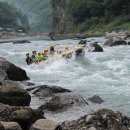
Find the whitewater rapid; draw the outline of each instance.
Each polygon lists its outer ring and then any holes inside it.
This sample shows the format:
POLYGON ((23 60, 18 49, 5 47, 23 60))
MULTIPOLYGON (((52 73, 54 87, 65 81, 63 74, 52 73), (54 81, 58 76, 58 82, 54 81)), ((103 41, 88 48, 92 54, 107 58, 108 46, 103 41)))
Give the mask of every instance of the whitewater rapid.
MULTIPOLYGON (((90 97, 94 95, 98 95, 102 98, 107 102, 111 104, 111 107, 124 113, 130 115, 130 78, 130 46, 104 47, 104 53, 86 53, 84 60, 76 60, 73 58, 67 61, 63 60, 56 61, 45 65, 41 63, 39 65, 35 65, 27 66, 25 62, 25 54, 34 50, 41 52, 44 49, 50 47, 48 46, 56 43, 61 44, 57 47, 61 49, 64 45, 68 45, 71 47, 77 44, 79 42, 76 40, 62 40, 60 41, 33 41, 29 44, 18 45, 10 43, 0 44, 0 56, 5 58, 11 62, 24 69, 25 69, 32 82, 39 84, 55 85, 70 89, 86 98, 90 97)), ((92 41, 90 42, 98 41, 102 47, 106 39, 102 37, 100 38, 94 38, 86 39, 92 41)), ((37 106, 37 101, 34 100, 32 104, 37 106)))

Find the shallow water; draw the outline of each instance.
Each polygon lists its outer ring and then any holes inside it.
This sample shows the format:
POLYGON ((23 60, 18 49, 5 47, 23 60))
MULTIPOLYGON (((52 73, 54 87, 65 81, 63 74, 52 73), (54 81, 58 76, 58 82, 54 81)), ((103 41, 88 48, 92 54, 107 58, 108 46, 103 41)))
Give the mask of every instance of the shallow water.
MULTIPOLYGON (((39 51, 43 51, 43 48, 48 48, 49 44, 53 45, 55 42, 53 41, 32 41, 31 44, 18 45, 14 45, 11 43, 4 44, 0 44, 0 56, 5 58, 11 62, 21 67, 26 70, 28 75, 31 79, 31 81, 40 84, 57 85, 66 88, 70 89, 86 98, 90 97, 96 94, 103 98, 106 102, 110 103, 113 109, 121 111, 130 116, 130 88, 130 46, 105 47, 104 48, 104 53, 86 53, 84 60, 76 60, 73 58, 67 61, 63 60, 56 61, 45 65, 42 63, 35 65, 27 66, 25 62, 25 54, 34 50, 39 51)), ((79 41, 73 40, 63 40, 56 42, 60 44, 59 48, 67 44, 71 47, 79 41)), ((98 41, 102 46, 105 40, 104 38, 92 38, 88 40, 94 41, 98 41)), ((31 104, 34 108, 38 107, 37 99, 33 97, 34 99, 31 104)))

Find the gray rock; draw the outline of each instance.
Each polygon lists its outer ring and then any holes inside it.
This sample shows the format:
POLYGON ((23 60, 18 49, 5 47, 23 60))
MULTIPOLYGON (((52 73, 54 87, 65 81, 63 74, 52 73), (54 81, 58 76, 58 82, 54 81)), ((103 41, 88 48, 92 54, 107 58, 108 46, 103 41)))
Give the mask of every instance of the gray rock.
POLYGON ((104 44, 105 45, 112 46, 123 45, 127 45, 127 42, 121 38, 117 37, 111 37, 113 38, 109 38, 104 44))
POLYGON ((26 86, 34 86, 35 84, 30 82, 24 81, 22 81, 20 82, 26 86))
POLYGON ((37 90, 34 91, 33 94, 40 97, 50 97, 54 95, 55 94, 59 93, 72 92, 70 90, 66 89, 56 86, 55 86, 41 85, 43 86, 39 86, 38 85, 37 90))
POLYGON ((39 109, 51 111, 60 112, 68 109, 73 106, 77 106, 88 105, 82 97, 78 95, 74 95, 71 93, 69 94, 60 94, 52 97, 48 102, 43 105, 39 107, 39 109))
POLYGON ((92 49, 89 50, 89 52, 103 52, 104 51, 102 47, 98 44, 97 43, 97 42, 91 44, 90 45, 92 49))
POLYGON ((31 97, 28 92, 21 87, 17 82, 13 81, 6 80, 6 82, 5 80, 1 86, 0 84, 0 103, 2 103, 15 106, 28 106, 30 104, 31 98, 31 97))
POLYGON ((29 40, 19 40, 21 41, 16 41, 12 43, 14 44, 20 44, 31 43, 29 40))
POLYGON ((5 59, 1 57, 0 58, 0 69, 3 70, 7 73, 8 79, 16 81, 19 81, 28 80, 29 78, 26 73, 26 71, 16 66, 5 59))
POLYGON ((34 123, 30 129, 31 130, 62 130, 59 124, 53 121, 45 119, 41 119, 39 120, 38 120, 34 123))
POLYGON ((93 103, 97 103, 100 104, 104 102, 105 101, 98 96, 96 95, 88 99, 93 103))
MULTIPOLYGON (((19 124, 15 122, 1 122, 1 123, 5 129, 6 130, 22 130, 19 124)), ((1 130, 1 129, 0 128, 0 130, 1 130)))
POLYGON ((4 82, 3 81, 8 79, 7 74, 5 71, 0 69, 0 82, 4 82))
POLYGON ((29 129, 29 128, 35 121, 39 119, 43 119, 44 118, 43 115, 44 113, 40 110, 33 110, 29 108, 28 109, 22 108, 22 109, 14 111, 15 112, 11 113, 11 120, 19 123, 23 130, 28 129, 29 129))
POLYGON ((37 110, 32 109, 29 107, 10 106, 8 105, 0 104, 0 121, 11 122, 15 122, 19 123, 19 124, 23 130, 25 130, 29 128, 36 120, 40 119, 44 119, 44 113, 40 110, 37 109, 37 110))
POLYGON ((124 116, 123 115, 122 113, 118 112, 114 112, 111 110, 106 109, 102 109, 95 112, 91 113, 90 114, 80 118, 81 119, 75 120, 77 121, 73 121, 74 122, 72 126, 72 122, 72 121, 65 122, 64 122, 61 124, 62 130, 126 130, 130 129, 130 119, 128 117, 124 116))

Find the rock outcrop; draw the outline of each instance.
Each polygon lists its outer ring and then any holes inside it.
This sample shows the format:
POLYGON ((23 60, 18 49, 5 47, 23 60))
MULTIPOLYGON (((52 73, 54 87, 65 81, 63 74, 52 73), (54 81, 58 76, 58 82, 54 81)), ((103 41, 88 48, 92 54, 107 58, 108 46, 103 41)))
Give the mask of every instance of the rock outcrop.
POLYGON ((110 38, 106 41, 104 45, 112 46, 123 45, 127 45, 128 43, 126 41, 119 37, 114 37, 110 38))
POLYGON ((1 57, 0 58, 0 70, 1 70, 5 71, 9 80, 19 81, 28 80, 29 78, 26 73, 26 71, 16 66, 5 59, 1 57))
POLYGON ((71 93, 69 94, 62 94, 54 96, 47 102, 43 105, 39 107, 39 109, 51 111, 56 112, 60 112, 65 111, 70 108, 74 106, 77 106, 88 105, 88 104, 82 97, 78 95, 74 95, 71 93))
POLYGON ((57 86, 53 86, 44 85, 36 87, 36 90, 32 93, 35 95, 39 97, 50 97, 55 95, 56 94, 60 93, 71 92, 70 90, 59 87, 57 86))
POLYGON ((31 98, 31 97, 28 92, 21 87, 17 82, 9 80, 5 80, 7 81, 4 81, 2 85, 0 85, 0 103, 2 103, 15 106, 28 106, 30 104, 31 98))
POLYGON ((124 116, 119 112, 113 112, 112 110, 102 109, 103 110, 99 110, 90 114, 80 118, 81 119, 76 120, 63 122, 61 126, 62 128, 62 130, 126 130, 130 129, 130 119, 125 116, 124 116))
POLYGON ((66 33, 70 31, 70 28, 72 28, 72 24, 74 24, 69 20, 67 20, 68 16, 67 18, 66 15, 65 10, 64 10, 66 6, 69 1, 70 0, 52 0, 53 15, 53 26, 54 30, 53 28, 54 31, 59 33, 62 34, 66 33))

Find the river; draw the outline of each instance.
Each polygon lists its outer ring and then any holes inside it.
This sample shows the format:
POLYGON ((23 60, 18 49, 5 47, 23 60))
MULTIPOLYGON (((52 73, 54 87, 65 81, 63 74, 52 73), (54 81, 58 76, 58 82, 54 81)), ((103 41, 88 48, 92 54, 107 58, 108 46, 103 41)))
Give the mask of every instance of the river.
MULTIPOLYGON (((11 43, 0 44, 0 56, 5 58, 11 62, 17 65, 26 70, 28 75, 31 79, 31 83, 32 82, 39 84, 55 85, 70 89, 74 92, 79 94, 86 98, 90 97, 94 95, 98 95, 105 100, 108 104, 110 103, 112 108, 120 111, 130 116, 130 79, 130 46, 104 47, 104 53, 86 53, 84 60, 76 60, 73 58, 67 61, 65 60, 60 60, 47 64, 43 64, 27 66, 25 62, 25 54, 34 50, 39 51, 39 52, 53 44, 57 43, 60 44, 56 47, 60 49, 66 45, 72 48, 79 42, 77 40, 73 40, 69 39, 71 40, 49 41, 44 40, 40 41, 32 41, 32 43, 28 44, 15 45, 11 43)), ((99 38, 92 38, 86 39, 92 41, 98 41, 102 47, 105 40, 105 38, 101 37, 99 38)), ((34 100, 32 100, 32 107, 37 107, 38 103, 34 100)))

